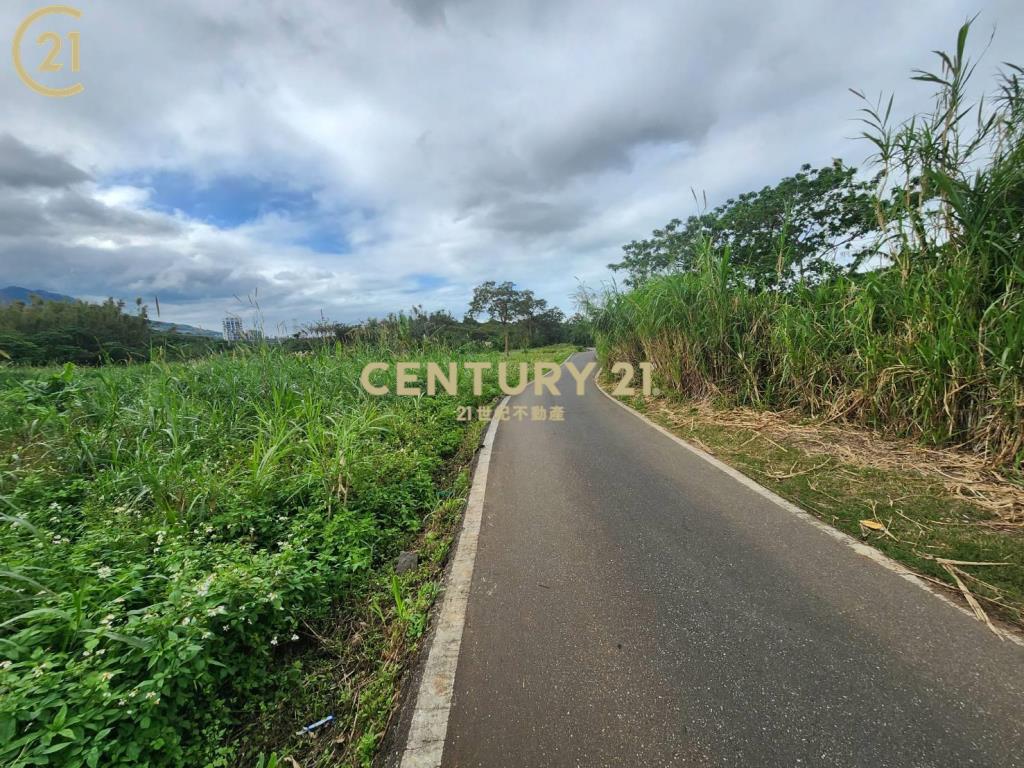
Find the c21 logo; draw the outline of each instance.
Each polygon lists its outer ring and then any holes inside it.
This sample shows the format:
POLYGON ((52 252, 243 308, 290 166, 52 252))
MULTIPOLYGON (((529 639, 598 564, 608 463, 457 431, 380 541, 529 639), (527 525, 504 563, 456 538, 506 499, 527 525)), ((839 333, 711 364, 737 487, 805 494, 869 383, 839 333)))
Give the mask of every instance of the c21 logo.
MULTIPOLYGON (((84 85, 79 82, 63 88, 56 88, 43 85, 29 74, 22 60, 22 47, 25 35, 37 20, 50 15, 66 15, 77 19, 81 17, 82 12, 70 6, 47 6, 36 11, 26 17, 18 28, 13 39, 12 50, 14 65, 20 79, 31 89, 45 96, 56 98, 70 97, 84 91, 84 85)), ((39 72, 61 72, 64 68, 64 63, 60 60, 64 39, 55 31, 45 31, 38 35, 36 43, 41 46, 49 46, 49 50, 38 68, 39 72)), ((74 31, 67 34, 70 52, 70 71, 76 73, 80 71, 80 32, 74 31)))

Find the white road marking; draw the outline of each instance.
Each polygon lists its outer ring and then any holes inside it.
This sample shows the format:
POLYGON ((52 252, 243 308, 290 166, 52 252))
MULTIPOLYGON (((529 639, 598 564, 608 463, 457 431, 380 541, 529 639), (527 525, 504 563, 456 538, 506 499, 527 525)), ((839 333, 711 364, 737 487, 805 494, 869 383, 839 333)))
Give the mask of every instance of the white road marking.
MULTIPOLYGON (((463 523, 447 584, 443 603, 422 677, 401 763, 401 768, 437 768, 441 763, 453 693, 455 677, 477 549, 492 446, 500 420, 493 419, 488 428, 478 458, 468 499, 463 523)), ((499 407, 507 405, 509 398, 505 397, 499 407)))
MULTIPOLYGON (((492 419, 483 441, 473 478, 463 523, 445 590, 445 595, 423 673, 401 761, 400 768, 438 768, 441 764, 453 694, 455 678, 478 543, 492 446, 500 420, 492 419)), ((497 408, 506 406, 510 398, 506 395, 497 408)), ((560 365, 564 365, 576 352, 570 352, 560 365)))
MULTIPOLYGON (((593 379, 598 390, 607 398, 651 427, 771 502, 851 548, 857 553, 894 572, 904 579, 973 619, 978 620, 974 613, 934 588, 906 567, 876 549, 865 544, 850 535, 827 524, 753 480, 739 471, 699 448, 691 444, 605 391, 598 383, 600 368, 593 379)), ((1005 627, 999 627, 999 636, 1024 647, 1024 635, 1005 627)))

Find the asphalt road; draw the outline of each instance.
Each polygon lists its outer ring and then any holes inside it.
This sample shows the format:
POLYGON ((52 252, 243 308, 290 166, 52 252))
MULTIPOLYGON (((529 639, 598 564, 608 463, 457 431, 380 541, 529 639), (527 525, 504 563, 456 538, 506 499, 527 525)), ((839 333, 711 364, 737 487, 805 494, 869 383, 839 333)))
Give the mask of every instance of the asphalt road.
POLYGON ((760 495, 670 440, 603 396, 592 384, 583 398, 564 386, 562 397, 520 395, 511 404, 565 406, 565 422, 506 421, 498 430, 490 466, 480 537, 443 756, 445 766, 989 766, 1024 765, 1024 648, 994 636, 983 625, 760 495))

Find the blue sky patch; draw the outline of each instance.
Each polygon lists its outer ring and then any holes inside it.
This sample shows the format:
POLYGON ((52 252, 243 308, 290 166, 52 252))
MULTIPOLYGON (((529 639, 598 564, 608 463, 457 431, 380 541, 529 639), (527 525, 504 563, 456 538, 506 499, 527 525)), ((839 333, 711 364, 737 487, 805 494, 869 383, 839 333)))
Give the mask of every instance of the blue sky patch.
POLYGON ((347 253, 351 249, 336 216, 328 217, 319 207, 313 191, 245 175, 227 175, 209 179, 200 179, 189 173, 172 171, 156 171, 128 174, 112 179, 111 183, 143 187, 150 190, 149 208, 169 214, 178 211, 190 218, 225 229, 235 228, 271 214, 302 221, 305 235, 292 241, 320 253, 347 253))
POLYGON ((330 253, 341 254, 350 252, 350 246, 342 231, 336 226, 319 226, 313 223, 307 235, 294 241, 297 245, 302 245, 318 253, 330 253))
POLYGON ((413 285, 407 292, 429 291, 444 286, 448 284, 448 280, 444 277, 438 275, 427 273, 417 273, 410 276, 413 281, 413 285))
POLYGON ((190 217, 224 228, 236 227, 270 213, 293 215, 316 211, 316 201, 311 191, 298 189, 248 176, 223 176, 208 180, 200 180, 190 174, 178 172, 159 171, 154 173, 136 174, 118 179, 116 183, 125 183, 148 188, 151 192, 150 207, 168 213, 179 211, 190 217))

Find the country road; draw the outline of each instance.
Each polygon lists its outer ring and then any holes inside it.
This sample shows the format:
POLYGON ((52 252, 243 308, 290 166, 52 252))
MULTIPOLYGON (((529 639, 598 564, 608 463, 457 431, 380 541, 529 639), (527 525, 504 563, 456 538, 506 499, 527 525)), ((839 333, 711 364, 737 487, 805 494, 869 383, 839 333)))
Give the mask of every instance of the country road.
MULTIPOLYGON (((475 766, 1003 766, 1024 765, 1024 647, 996 637, 981 623, 784 507, 777 505, 646 424, 590 386, 585 396, 577 398, 567 376, 560 397, 522 394, 511 404, 564 406, 565 422, 504 421, 497 430, 490 458, 480 529, 443 748, 443 766, 475 766)), ((591 352, 572 358, 581 368, 591 352)))

